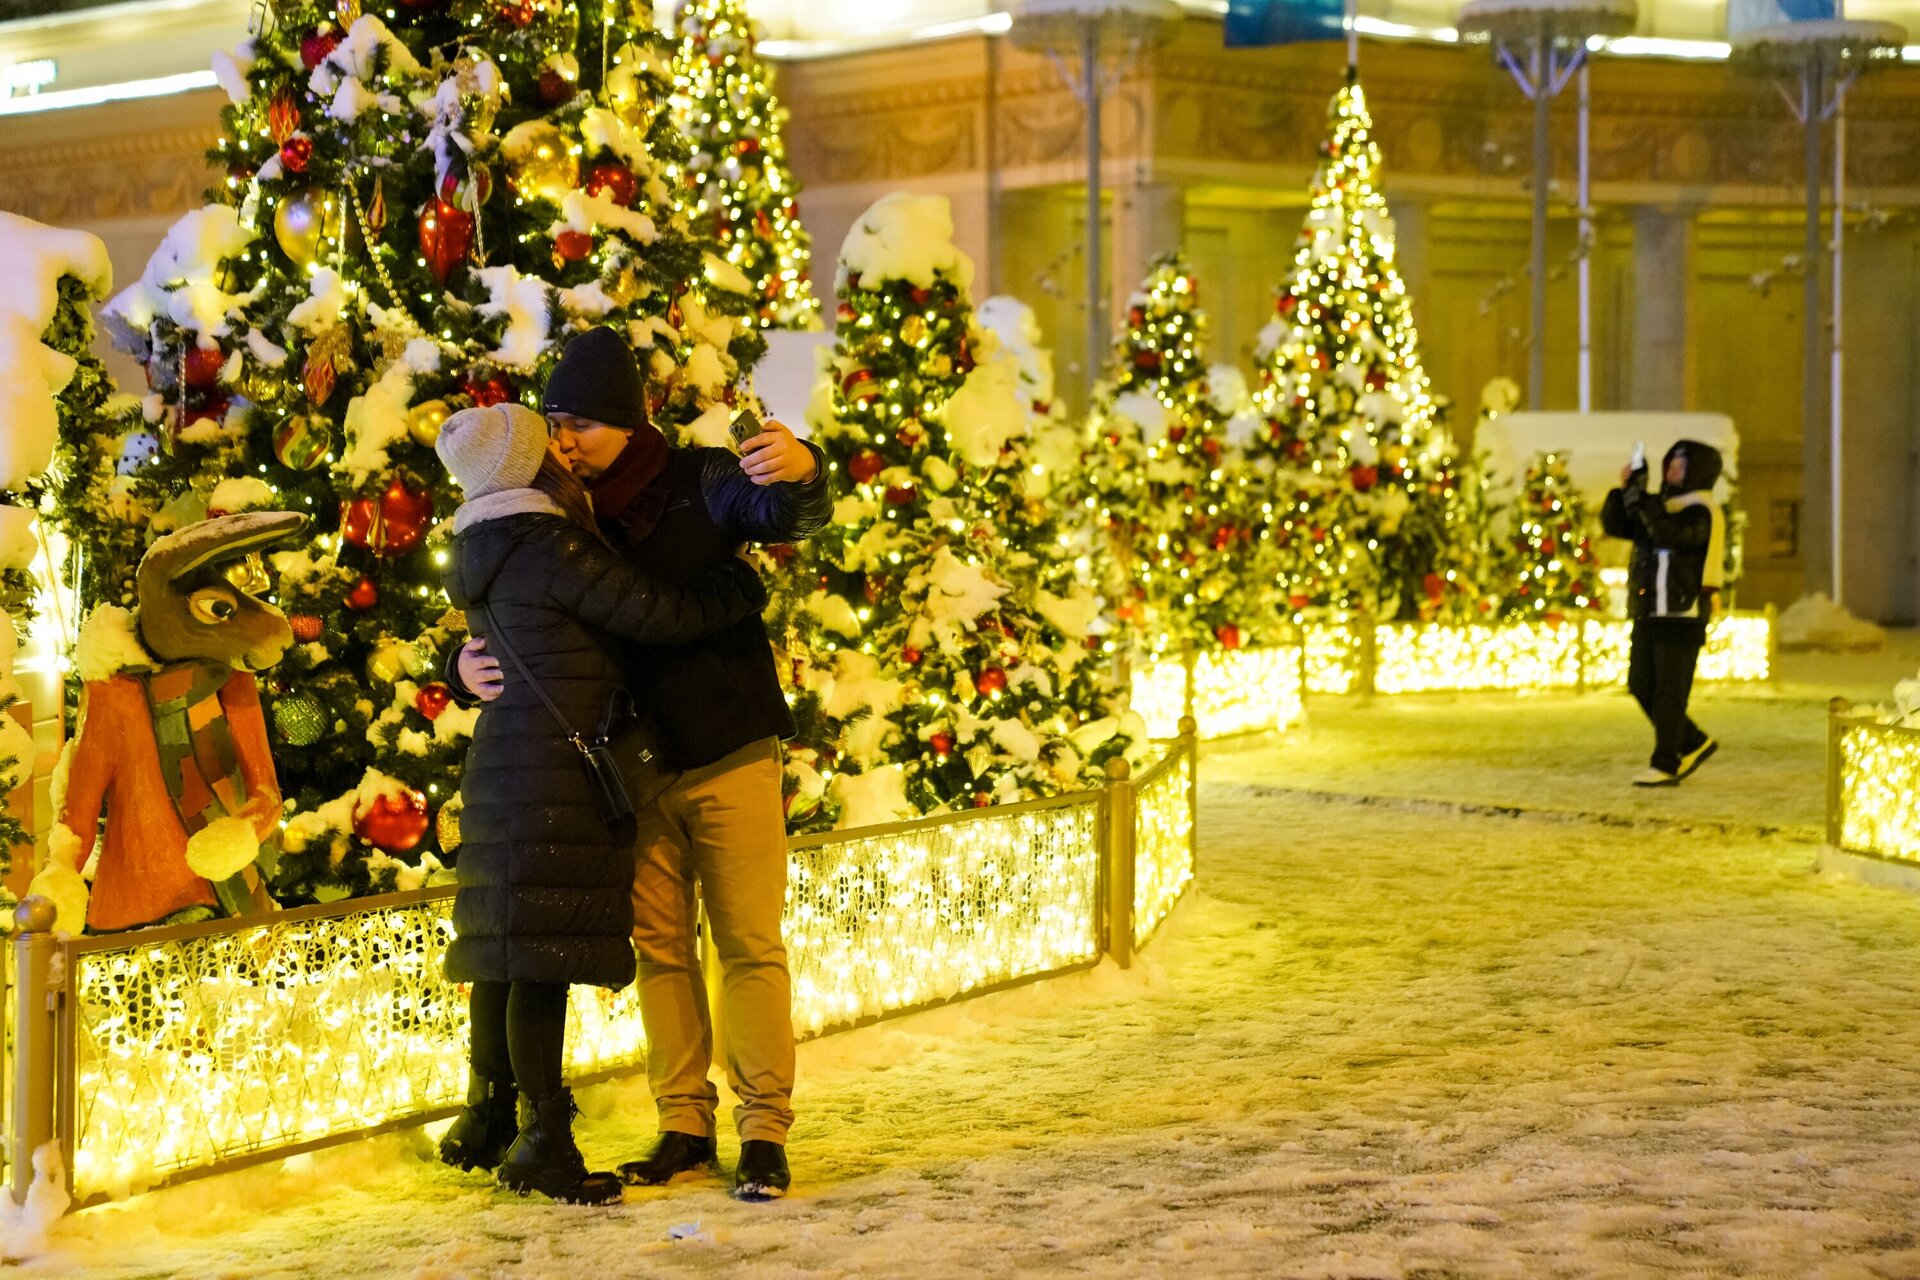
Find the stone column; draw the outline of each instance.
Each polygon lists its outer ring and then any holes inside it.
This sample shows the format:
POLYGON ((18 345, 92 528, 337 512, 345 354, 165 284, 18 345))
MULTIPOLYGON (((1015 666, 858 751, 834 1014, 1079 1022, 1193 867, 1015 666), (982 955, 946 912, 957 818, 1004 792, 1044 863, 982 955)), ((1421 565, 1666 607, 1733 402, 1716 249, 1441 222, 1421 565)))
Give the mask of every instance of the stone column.
POLYGON ((1694 408, 1694 362, 1690 331, 1694 292, 1695 213, 1692 209, 1643 206, 1634 210, 1633 309, 1630 365, 1629 408, 1646 411, 1676 411, 1694 408))
POLYGON ((1395 223, 1395 255, 1396 267, 1413 301, 1416 324, 1424 318, 1419 305, 1427 296, 1431 278, 1430 237, 1431 203, 1426 197, 1403 193, 1389 193, 1388 198, 1389 208, 1395 223))
POLYGON ((1109 317, 1116 322, 1126 314, 1126 301, 1143 279, 1149 263, 1160 254, 1182 248, 1185 237, 1184 189, 1173 183, 1140 181, 1137 175, 1125 174, 1111 185, 1112 231, 1109 317))

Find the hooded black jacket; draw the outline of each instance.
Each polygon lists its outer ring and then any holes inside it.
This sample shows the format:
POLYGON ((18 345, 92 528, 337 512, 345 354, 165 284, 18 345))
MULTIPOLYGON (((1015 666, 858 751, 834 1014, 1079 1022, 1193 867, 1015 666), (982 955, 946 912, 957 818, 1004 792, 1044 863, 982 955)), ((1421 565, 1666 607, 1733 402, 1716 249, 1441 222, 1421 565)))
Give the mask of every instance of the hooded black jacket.
POLYGON ((1679 487, 1663 485, 1657 495, 1646 492, 1644 470, 1626 485, 1607 494, 1600 519, 1605 533, 1634 542, 1629 574, 1628 616, 1634 618, 1677 617, 1707 619, 1713 607, 1711 592, 1703 591, 1715 519, 1710 493, 1724 466, 1718 450, 1698 441, 1682 440, 1673 445, 1662 460, 1661 477, 1674 457, 1685 454, 1688 473, 1679 487), (1701 494, 1700 500, 1677 504, 1671 501, 1688 494, 1701 494))
MULTIPOLYGON (((617 842, 599 815, 578 754, 527 681, 509 678, 503 694, 480 715, 461 782, 463 836, 453 917, 457 936, 446 954, 446 975, 451 981, 523 981, 623 986, 634 978, 631 842, 617 842)), ((619 639, 664 643, 686 642, 757 614, 766 601, 757 573, 733 558, 682 587, 639 574, 601 543, 564 517, 549 514, 515 514, 473 525, 456 535, 444 584, 456 608, 482 604, 576 731, 592 736, 623 673, 609 647, 619 639)), ((492 635, 476 614, 474 635, 492 635)))

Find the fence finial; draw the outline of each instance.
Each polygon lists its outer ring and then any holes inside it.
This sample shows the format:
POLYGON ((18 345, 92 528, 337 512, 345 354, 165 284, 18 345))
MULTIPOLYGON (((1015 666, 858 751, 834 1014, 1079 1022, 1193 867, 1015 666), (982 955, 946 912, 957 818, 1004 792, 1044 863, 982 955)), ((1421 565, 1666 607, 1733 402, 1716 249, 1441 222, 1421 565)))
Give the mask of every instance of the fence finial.
POLYGON ((1183 715, 1178 722, 1178 734, 1183 737, 1192 737, 1197 735, 1197 719, 1191 715, 1183 715))
POLYGON ((57 918, 57 908, 51 899, 43 895, 33 894, 20 901, 14 912, 16 933, 51 933, 57 918))
POLYGON ((1108 759, 1105 765, 1105 773, 1107 778, 1112 781, 1123 781, 1131 778, 1132 766, 1125 756, 1117 755, 1108 759))

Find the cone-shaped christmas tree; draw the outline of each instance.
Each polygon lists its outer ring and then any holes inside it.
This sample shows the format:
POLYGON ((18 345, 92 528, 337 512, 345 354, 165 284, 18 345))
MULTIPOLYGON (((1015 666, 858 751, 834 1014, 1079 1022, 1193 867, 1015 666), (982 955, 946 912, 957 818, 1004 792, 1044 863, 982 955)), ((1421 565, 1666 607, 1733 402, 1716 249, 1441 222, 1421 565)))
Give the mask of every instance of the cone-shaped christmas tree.
POLYGON ((270 28, 215 66, 231 100, 214 154, 227 179, 221 200, 180 220, 137 284, 109 309, 124 344, 149 370, 148 419, 164 450, 161 472, 183 483, 151 527, 158 533, 218 509, 286 507, 315 517, 311 543, 277 558, 279 598, 299 642, 264 686, 282 788, 293 799, 279 889, 287 896, 328 896, 412 883, 458 847, 457 774, 472 721, 433 677, 461 629, 439 588, 440 543, 430 536, 459 502, 432 449, 441 421, 462 406, 537 398, 553 361, 571 333, 608 323, 631 337, 648 372, 655 419, 670 429, 714 412, 759 348, 745 282, 678 213, 667 176, 688 152, 670 117, 671 50, 626 4, 419 0, 377 16, 343 0, 338 5, 276 4, 270 28))
POLYGON ((1125 328, 1116 344, 1113 368, 1094 394, 1084 477, 1094 524, 1106 537, 1113 566, 1105 585, 1115 612, 1153 652, 1186 646, 1238 648, 1252 622, 1241 592, 1241 563, 1255 531, 1244 474, 1224 443, 1225 417, 1210 394, 1204 348, 1206 323, 1193 274, 1178 253, 1156 258, 1140 288, 1129 300, 1125 328))
POLYGON ((1395 266, 1394 228, 1379 183, 1380 158, 1363 92, 1351 75, 1329 105, 1329 135, 1312 185, 1310 209, 1300 234, 1292 279, 1278 295, 1276 320, 1262 335, 1257 401, 1266 422, 1249 451, 1274 463, 1274 506, 1295 528, 1274 530, 1275 555, 1294 610, 1367 606, 1389 613, 1420 598, 1443 520, 1448 486, 1432 483, 1449 471, 1449 447, 1420 361, 1408 294, 1395 266), (1414 544, 1410 555, 1392 543, 1414 544))
POLYGON ((676 66, 676 100, 684 127, 695 147, 685 169, 695 223, 721 241, 728 261, 745 273, 751 283, 760 324, 782 328, 817 329, 819 308, 808 281, 810 241, 797 216, 797 187, 786 161, 782 132, 787 116, 774 97, 771 71, 755 50, 756 36, 744 0, 678 0, 674 21, 680 43, 676 66))
POLYGON ((1502 617, 1518 622, 1555 621, 1597 607, 1599 564, 1590 544, 1590 518, 1583 499, 1568 472, 1564 457, 1542 452, 1529 465, 1522 488, 1511 509, 1498 572, 1502 617))
POLYGON ((953 245, 951 216, 944 198, 901 195, 884 198, 858 221, 841 253, 838 340, 815 415, 816 436, 841 484, 834 522, 802 551, 813 593, 784 602, 779 613, 795 663, 800 741, 790 774, 793 813, 802 820, 824 789, 827 819, 848 826, 1049 794, 1079 785, 1105 757, 1134 743, 1109 707, 1071 704, 1096 677, 1086 641, 1099 609, 1091 590, 1059 595, 1040 585, 1028 538, 1046 539, 1047 505, 1028 488, 1034 461, 1024 442, 1031 402, 1022 399, 1019 367, 974 320, 969 295, 972 265, 953 245))

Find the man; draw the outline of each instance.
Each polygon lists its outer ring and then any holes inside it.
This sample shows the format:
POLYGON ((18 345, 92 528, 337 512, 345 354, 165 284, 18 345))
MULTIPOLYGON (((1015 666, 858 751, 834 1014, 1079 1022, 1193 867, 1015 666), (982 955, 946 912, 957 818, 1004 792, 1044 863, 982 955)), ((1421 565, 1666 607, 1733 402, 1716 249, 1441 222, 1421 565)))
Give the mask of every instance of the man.
POLYGON ((1696 666, 1717 595, 1724 583, 1726 522, 1711 493, 1723 467, 1719 452, 1703 442, 1680 440, 1664 456, 1660 492, 1648 493, 1646 466, 1640 455, 1622 473, 1622 486, 1608 493, 1600 515, 1605 533, 1633 541, 1628 604, 1632 626, 1628 686, 1655 730, 1655 748, 1647 768, 1631 779, 1636 787, 1676 786, 1717 751, 1717 742, 1688 717, 1688 704, 1696 666))
MULTIPOLYGON (((639 820, 634 891, 640 994, 660 1135, 651 1153, 619 1168, 629 1185, 656 1185, 715 1163, 717 1092, 708 1078, 713 1039, 696 934, 696 892, 705 905, 722 967, 726 1070, 740 1104, 734 1115, 742 1145, 733 1194, 746 1201, 778 1198, 790 1185, 785 1151, 794 1075, 790 982, 781 930, 787 858, 780 742, 796 733, 761 619, 750 618, 715 636, 687 646, 632 646, 624 665, 637 702, 648 710, 681 777, 639 820)), ((596 328, 568 343, 542 400, 554 441, 591 494, 602 533, 632 564, 667 582, 687 584, 749 543, 785 543, 805 538, 827 523, 832 507, 823 456, 772 419, 736 455, 725 449, 672 447, 648 419, 641 375, 627 341, 610 328, 596 328)), ((483 699, 499 695, 500 666, 477 639, 459 653, 456 682, 483 699)))

